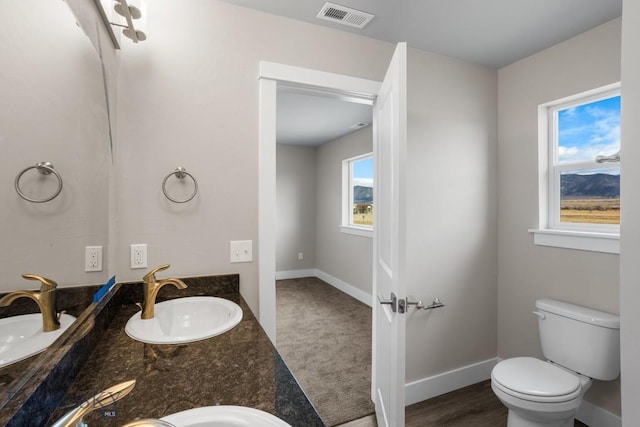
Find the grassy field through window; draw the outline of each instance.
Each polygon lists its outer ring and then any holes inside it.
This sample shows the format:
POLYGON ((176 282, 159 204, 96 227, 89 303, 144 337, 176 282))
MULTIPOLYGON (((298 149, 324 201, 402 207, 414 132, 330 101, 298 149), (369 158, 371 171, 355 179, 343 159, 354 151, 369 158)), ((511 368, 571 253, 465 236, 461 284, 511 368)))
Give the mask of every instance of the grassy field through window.
POLYGON ((580 223, 605 224, 620 224, 620 198, 614 199, 578 199, 562 200, 561 205, 560 218, 561 222, 580 223))
POLYGON ((356 225, 363 225, 372 226, 373 224, 373 215, 372 213, 369 213, 365 214, 354 214, 353 219, 353 224, 356 225))
POLYGON ((352 224, 356 225, 373 226, 373 203, 359 203, 354 205, 353 210, 352 224))

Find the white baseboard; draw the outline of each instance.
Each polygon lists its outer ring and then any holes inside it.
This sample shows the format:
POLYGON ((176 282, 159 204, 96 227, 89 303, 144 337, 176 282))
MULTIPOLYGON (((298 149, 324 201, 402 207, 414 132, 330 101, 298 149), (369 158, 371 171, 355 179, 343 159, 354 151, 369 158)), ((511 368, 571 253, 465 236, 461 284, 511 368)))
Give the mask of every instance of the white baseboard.
POLYGON ((372 306, 372 299, 371 295, 333 276, 318 269, 305 269, 303 270, 280 271, 276 272, 276 280, 293 279, 307 277, 317 277, 341 291, 363 303, 370 307, 372 306))
POLYGON ((294 279, 308 277, 317 277, 317 269, 314 268, 310 269, 295 270, 285 271, 280 271, 276 272, 276 280, 294 279))
POLYGON ((602 408, 595 405, 587 401, 584 400, 578 410, 576 418, 583 423, 593 427, 622 427, 622 422, 621 417, 611 413, 602 408))
POLYGON ((465 387, 491 378, 491 371, 498 361, 497 357, 430 377, 405 384, 405 405, 407 406, 465 387))
POLYGON ((350 296, 365 304, 370 307, 372 306, 372 296, 369 294, 353 286, 318 269, 316 269, 316 277, 324 281, 350 296))

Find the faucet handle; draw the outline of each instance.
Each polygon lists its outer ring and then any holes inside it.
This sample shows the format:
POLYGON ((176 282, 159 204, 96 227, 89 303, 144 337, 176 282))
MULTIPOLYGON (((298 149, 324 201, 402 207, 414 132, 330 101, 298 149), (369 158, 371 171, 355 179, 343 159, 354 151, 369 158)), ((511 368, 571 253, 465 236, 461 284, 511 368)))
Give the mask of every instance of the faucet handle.
POLYGON ((156 282, 155 274, 159 271, 162 271, 167 269, 171 266, 168 264, 164 264, 154 269, 148 273, 143 277, 143 281, 146 282, 156 282))
POLYGON ((22 274, 22 277, 28 280, 35 280, 40 281, 41 285, 41 292, 54 290, 57 286, 56 282, 52 280, 38 275, 30 274, 22 274))

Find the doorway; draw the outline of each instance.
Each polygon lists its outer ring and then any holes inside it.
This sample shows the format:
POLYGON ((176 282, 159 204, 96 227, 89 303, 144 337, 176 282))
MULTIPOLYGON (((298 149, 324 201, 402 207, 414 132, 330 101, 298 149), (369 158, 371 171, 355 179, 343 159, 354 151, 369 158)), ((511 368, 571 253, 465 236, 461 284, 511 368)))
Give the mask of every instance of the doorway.
POLYGON ((312 93, 320 93, 333 96, 347 101, 373 104, 381 86, 380 82, 268 62, 260 62, 260 83, 259 172, 259 315, 260 323, 272 342, 276 345, 276 295, 275 291, 276 261, 276 158, 277 93, 278 85, 285 85, 312 93))
POLYGON ((372 327, 371 296, 373 251, 371 222, 363 225, 362 216, 373 219, 373 158, 372 107, 366 104, 346 102, 331 95, 300 93, 299 89, 281 85, 277 94, 276 205, 276 323, 277 349, 327 426, 334 426, 372 414, 374 407, 371 397, 371 337, 372 327), (343 209, 351 212, 348 223, 350 227, 368 235, 345 234, 346 225, 339 226, 343 219, 343 209), (363 303, 353 297, 367 293, 363 303), (354 213, 358 208, 364 212, 354 213))
MULTIPOLYGON (((276 324, 276 248, 277 235, 276 226, 277 222, 276 209, 276 160, 277 154, 276 143, 277 105, 278 87, 286 86, 299 92, 364 104, 372 105, 380 87, 379 82, 277 64, 262 62, 260 66, 260 122, 259 137, 260 141, 259 162, 259 270, 259 321, 273 343, 277 347, 276 324)), ((361 297, 372 304, 371 294, 361 297)))

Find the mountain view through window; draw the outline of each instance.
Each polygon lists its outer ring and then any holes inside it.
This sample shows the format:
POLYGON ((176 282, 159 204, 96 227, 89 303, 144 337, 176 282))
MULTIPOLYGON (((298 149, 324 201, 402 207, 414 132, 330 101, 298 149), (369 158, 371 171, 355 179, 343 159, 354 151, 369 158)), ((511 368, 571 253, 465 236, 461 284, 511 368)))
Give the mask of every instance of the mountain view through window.
POLYGON ((620 95, 564 109, 558 111, 557 122, 558 128, 557 165, 561 167, 560 178, 560 221, 567 223, 620 224, 620 170, 619 163, 596 163, 597 156, 612 156, 620 151, 620 95))

